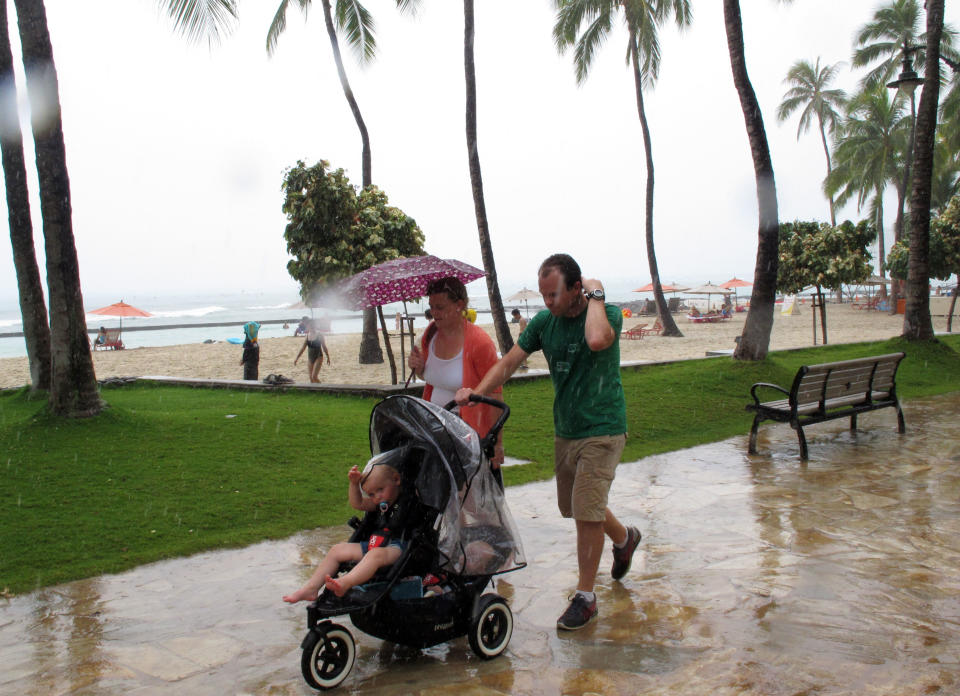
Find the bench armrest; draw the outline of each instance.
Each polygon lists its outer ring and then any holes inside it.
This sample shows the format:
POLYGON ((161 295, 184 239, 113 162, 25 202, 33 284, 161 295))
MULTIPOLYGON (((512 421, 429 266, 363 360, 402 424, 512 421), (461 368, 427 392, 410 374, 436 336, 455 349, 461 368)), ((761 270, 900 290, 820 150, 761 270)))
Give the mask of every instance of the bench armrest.
POLYGON ((756 392, 758 388, 762 387, 765 388, 769 388, 778 391, 789 398, 790 392, 776 384, 760 382, 752 385, 750 392, 751 396, 758 406, 761 402, 756 392))

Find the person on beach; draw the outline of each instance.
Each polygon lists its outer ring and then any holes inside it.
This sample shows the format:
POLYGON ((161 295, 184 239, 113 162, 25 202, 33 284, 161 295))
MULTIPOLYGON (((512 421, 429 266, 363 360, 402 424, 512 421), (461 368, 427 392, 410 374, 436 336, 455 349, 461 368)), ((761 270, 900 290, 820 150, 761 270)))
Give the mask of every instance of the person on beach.
MULTIPOLYGON (((461 387, 475 387, 483 376, 497 361, 497 352, 493 341, 487 333, 470 321, 467 307, 468 297, 464 284, 454 276, 431 281, 426 290, 433 319, 422 335, 421 345, 412 349, 409 358, 409 364, 414 373, 426 382, 423 394, 424 399, 443 406, 450 402, 461 387)), ((484 404, 468 409, 461 409, 460 416, 483 438, 500 415, 497 408, 484 404)), ((497 468, 503 461, 502 432, 495 447, 495 454, 492 463, 497 468)), ((494 398, 500 398, 502 390, 498 388, 491 392, 494 398)))
POLYGON ((308 316, 303 316, 297 326, 295 330, 294 336, 305 336, 307 332, 308 327, 310 320, 308 316))
POLYGON ((256 322, 247 322, 243 327, 245 338, 243 345, 243 351, 240 363, 243 367, 243 379, 257 381, 258 379, 258 370, 260 355, 260 347, 258 341, 258 332, 261 325, 256 322))
POLYGON ((555 468, 558 506, 562 517, 575 519, 579 573, 577 591, 556 624, 559 629, 576 630, 587 625, 598 616, 594 586, 606 535, 614 542, 611 576, 618 581, 626 575, 642 535, 636 527, 624 527, 607 506, 608 493, 626 441, 626 406, 620 375, 619 339, 623 317, 617 306, 606 303, 601 281, 583 277, 576 261, 567 254, 554 254, 542 263, 538 272, 539 288, 547 309, 535 315, 512 349, 487 372, 476 388, 462 388, 456 394, 456 402, 465 407, 472 393, 487 394, 500 387, 531 353, 542 349, 554 384, 555 468))
POLYGON ((295 366, 305 350, 308 350, 308 375, 310 383, 320 383, 319 373, 323 363, 323 356, 325 353, 328 364, 331 364, 330 355, 323 334, 320 330, 319 322, 314 321, 309 321, 307 327, 307 334, 303 345, 297 355, 293 363, 295 366))
POLYGON ((407 543, 403 533, 411 506, 407 496, 402 495, 402 476, 393 465, 403 454, 403 450, 390 450, 373 457, 365 468, 367 473, 363 475, 355 464, 348 473, 349 486, 348 499, 354 509, 366 512, 379 511, 373 534, 365 542, 342 542, 333 546, 307 582, 293 593, 283 596, 283 601, 289 603, 316 599, 321 587, 325 587, 338 597, 344 596, 349 590, 370 580, 379 569, 391 565, 399 559, 407 543), (335 577, 341 563, 356 562, 355 566, 344 575, 335 577))
POLYGON ((516 323, 519 327, 519 331, 522 333, 525 329, 528 323, 528 321, 521 313, 519 309, 515 308, 512 311, 512 316, 511 323, 516 323))

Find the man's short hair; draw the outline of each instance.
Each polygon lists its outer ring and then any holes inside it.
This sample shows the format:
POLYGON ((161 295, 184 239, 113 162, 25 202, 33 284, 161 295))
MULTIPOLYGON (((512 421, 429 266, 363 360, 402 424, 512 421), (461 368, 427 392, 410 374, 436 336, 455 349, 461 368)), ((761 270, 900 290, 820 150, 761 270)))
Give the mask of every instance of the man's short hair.
POLYGON ((545 277, 551 273, 554 269, 559 270, 564 279, 565 285, 568 290, 572 288, 574 284, 582 281, 581 269, 575 260, 569 254, 558 253, 550 256, 542 263, 538 272, 539 277, 545 277))

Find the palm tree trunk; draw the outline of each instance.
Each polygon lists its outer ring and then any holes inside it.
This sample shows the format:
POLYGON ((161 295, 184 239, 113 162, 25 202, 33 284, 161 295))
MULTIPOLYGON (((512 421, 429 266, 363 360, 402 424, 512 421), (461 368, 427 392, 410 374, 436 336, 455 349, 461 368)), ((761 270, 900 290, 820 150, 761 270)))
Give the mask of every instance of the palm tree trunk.
POLYGON ((643 137, 647 172, 645 198, 645 238, 648 262, 657 312, 663 327, 661 336, 683 337, 682 333, 677 326, 670 311, 662 289, 655 252, 653 229, 654 185, 654 168, 651 139, 648 123, 645 113, 639 57, 639 50, 637 44, 637 27, 630 27, 630 49, 634 75, 637 106, 643 137))
POLYGON ((939 50, 944 18, 944 0, 928 0, 926 4, 927 12, 927 40, 924 83, 914 130, 915 145, 913 153, 914 169, 910 199, 910 224, 909 257, 903 330, 902 336, 909 340, 929 340, 934 337, 929 302, 929 244, 930 208, 934 149, 940 81, 939 50))
POLYGON ((98 414, 104 405, 99 395, 86 328, 75 242, 72 227, 70 194, 56 73, 43 0, 15 0, 29 97, 37 115, 41 104, 47 115, 43 120, 33 119, 33 130, 44 233, 50 314, 52 372, 49 405, 53 414, 70 417, 84 417, 98 414))
POLYGON ((734 357, 739 360, 761 360, 767 355, 773 323, 773 314, 777 289, 779 230, 777 197, 773 168, 761 112, 746 67, 739 0, 723 0, 724 19, 733 77, 740 100, 754 164, 757 189, 759 219, 757 256, 751 302, 741 339, 735 350, 734 357))
MULTIPOLYGON (((832 165, 828 143, 825 134, 825 130, 822 115, 818 114, 819 120, 819 126, 822 143, 824 149, 827 165, 827 178, 829 179, 832 169, 832 165)), ((833 196, 828 194, 830 213, 831 225, 836 227, 835 205, 833 196)))
MULTIPOLYGON (((341 55, 335 27, 333 22, 330 0, 322 0, 324 19, 342 89, 345 97, 356 122, 361 137, 362 147, 362 184, 364 189, 372 185, 372 158, 368 131, 346 74, 341 55)), ((374 308, 369 308, 363 311, 363 325, 359 356, 359 364, 378 364, 383 362, 383 354, 377 338, 377 316, 374 308)), ((391 369, 395 374, 396 368, 395 363, 391 363, 391 369)), ((392 359, 392 350, 388 350, 388 354, 392 359)), ((389 340, 386 334, 383 341, 389 340)))
POLYGON ((476 79, 474 59, 474 9, 473 0, 464 0, 464 57, 466 92, 466 137, 468 153, 469 169, 483 265, 486 273, 486 280, 491 311, 500 350, 503 356, 511 349, 514 343, 507 323, 498 282, 485 208, 481 171, 477 143, 476 106, 476 79))
POLYGON ((51 357, 50 334, 41 278, 35 252, 22 138, 18 115, 13 62, 8 26, 6 0, 0 0, 0 84, 9 86, 0 93, 0 147, 5 184, 11 244, 16 274, 23 329, 29 365, 32 390, 49 390, 51 382, 51 357))

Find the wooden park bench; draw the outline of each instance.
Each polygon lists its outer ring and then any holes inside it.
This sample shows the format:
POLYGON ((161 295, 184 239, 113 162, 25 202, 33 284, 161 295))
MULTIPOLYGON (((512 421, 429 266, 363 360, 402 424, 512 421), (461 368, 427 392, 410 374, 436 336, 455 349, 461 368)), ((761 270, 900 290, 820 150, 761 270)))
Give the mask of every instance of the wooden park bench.
POLYGON ((798 433, 801 459, 808 459, 807 445, 803 430, 805 426, 839 418, 850 417, 850 430, 856 430, 857 414, 888 407, 896 409, 899 433, 905 432, 905 422, 896 391, 895 378, 898 367, 905 354, 901 352, 877 356, 800 367, 789 391, 777 385, 768 383, 756 383, 750 388, 754 403, 745 407, 756 412, 749 438, 749 453, 756 454, 758 425, 766 420, 788 423, 798 433), (769 388, 784 394, 787 398, 762 402, 757 392, 761 388, 769 388))

